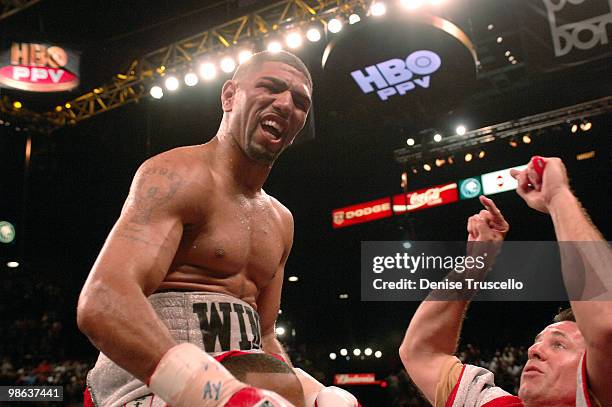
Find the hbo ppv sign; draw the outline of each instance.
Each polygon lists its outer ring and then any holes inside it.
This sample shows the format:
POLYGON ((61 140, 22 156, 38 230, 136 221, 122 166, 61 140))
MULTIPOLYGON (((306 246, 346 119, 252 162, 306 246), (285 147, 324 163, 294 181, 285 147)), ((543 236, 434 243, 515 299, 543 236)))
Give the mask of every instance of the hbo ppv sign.
POLYGON ((381 100, 386 101, 390 97, 396 95, 404 95, 417 87, 428 88, 430 84, 430 75, 439 69, 441 65, 441 58, 434 52, 427 50, 418 50, 407 56, 405 60, 395 58, 365 68, 365 73, 361 70, 351 71, 351 75, 363 92, 367 94, 376 90, 378 95, 381 100))

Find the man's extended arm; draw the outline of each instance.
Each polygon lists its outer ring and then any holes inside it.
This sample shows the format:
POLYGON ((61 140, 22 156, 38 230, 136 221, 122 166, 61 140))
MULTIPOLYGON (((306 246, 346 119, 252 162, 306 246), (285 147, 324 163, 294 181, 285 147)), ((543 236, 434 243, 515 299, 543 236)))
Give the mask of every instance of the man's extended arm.
MULTIPOLYGON (((426 300, 421 303, 411 321, 400 349, 400 356, 405 367, 411 378, 428 400, 434 405, 436 388, 443 366, 451 360, 456 350, 463 319, 470 301, 464 300, 442 301, 426 300)), ((502 241, 508 230, 508 225, 501 213, 492 200, 481 195, 480 200, 486 209, 469 218, 467 227, 468 233, 468 241, 473 242, 502 241)))
POLYGON ((612 256, 609 246, 601 234, 593 224, 579 202, 570 189, 565 167, 559 158, 546 158, 544 170, 541 176, 535 170, 532 162, 524 171, 513 173, 519 184, 517 191, 530 207, 551 215, 557 239, 560 243, 563 273, 566 286, 572 300, 571 305, 578 325, 587 345, 587 369, 590 388, 603 405, 612 405, 612 389, 609 385, 609 379, 612 375, 612 359, 608 356, 612 345, 612 256), (584 281, 585 291, 581 297, 575 287, 567 286, 569 282, 577 281, 584 281), (594 292, 598 293, 595 300, 589 300, 594 292))
POLYGON ((257 300, 257 308, 260 318, 262 334, 262 345, 264 352, 268 353, 281 355, 285 360, 288 365, 292 367, 290 359, 277 337, 275 328, 277 317, 279 313, 284 276, 284 269, 292 246, 294 229, 293 218, 290 212, 278 202, 274 200, 277 206, 283 231, 283 239, 285 246, 283 257, 277 271, 272 279, 266 287, 262 289, 257 300))
POLYGON ((146 297, 152 293, 164 279, 181 239, 183 224, 178 212, 177 199, 183 193, 184 183, 183 177, 172 168, 173 164, 161 159, 154 159, 147 162, 138 170, 122 213, 106 241, 81 292, 77 310, 78 327, 87 335, 94 345, 117 364, 144 382, 150 377, 156 365, 165 353, 176 344, 165 325, 160 321, 146 297))

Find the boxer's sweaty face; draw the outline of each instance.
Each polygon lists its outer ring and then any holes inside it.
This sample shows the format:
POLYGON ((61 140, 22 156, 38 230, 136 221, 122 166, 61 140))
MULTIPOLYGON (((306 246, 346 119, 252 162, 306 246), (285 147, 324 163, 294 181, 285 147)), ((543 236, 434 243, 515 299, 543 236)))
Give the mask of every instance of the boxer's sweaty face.
POLYGON ((550 405, 575 405, 576 381, 579 363, 586 349, 584 339, 575 322, 565 321, 550 325, 537 335, 534 343, 528 350, 529 359, 523 370, 519 391, 519 396, 527 406, 550 405))
POLYGON ((251 159, 268 164, 272 164, 280 154, 292 143, 299 132, 304 126, 311 103, 311 91, 306 78, 300 71, 289 65, 279 62, 264 62, 258 67, 254 67, 243 77, 238 80, 233 109, 239 130, 234 132, 234 137, 245 153, 251 159))

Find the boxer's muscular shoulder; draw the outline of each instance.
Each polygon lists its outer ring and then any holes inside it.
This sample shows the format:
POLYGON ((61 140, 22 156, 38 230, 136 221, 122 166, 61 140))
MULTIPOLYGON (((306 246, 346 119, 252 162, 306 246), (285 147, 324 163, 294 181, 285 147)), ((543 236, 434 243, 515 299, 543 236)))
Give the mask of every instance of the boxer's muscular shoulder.
POLYGON ((275 198, 273 196, 267 195, 269 198, 275 214, 278 218, 278 220, 284 233, 286 233, 291 240, 292 240, 294 223, 292 214, 288 208, 275 198))
POLYGON ((147 159, 138 169, 134 179, 126 206, 135 202, 148 203, 157 207, 162 207, 170 211, 176 211, 183 219, 185 224, 199 215, 194 203, 203 204, 202 197, 208 196, 203 190, 207 188, 213 189, 212 177, 209 168, 202 159, 196 148, 191 146, 173 149, 147 159))

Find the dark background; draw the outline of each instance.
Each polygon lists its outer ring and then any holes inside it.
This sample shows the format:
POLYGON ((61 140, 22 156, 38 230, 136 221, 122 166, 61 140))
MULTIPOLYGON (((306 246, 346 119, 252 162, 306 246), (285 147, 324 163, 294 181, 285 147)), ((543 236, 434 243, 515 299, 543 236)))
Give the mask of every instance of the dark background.
MULTIPOLYGON (((308 44, 298 51, 313 73, 315 125, 306 139, 286 152, 277 162, 264 189, 291 209, 295 220, 294 246, 284 274, 299 276, 298 283, 285 282, 279 325, 295 329, 295 335, 284 338, 292 347, 304 350, 325 373, 374 371, 381 377, 400 368, 397 349, 417 303, 361 302, 359 296, 360 244, 361 240, 459 240, 465 238, 465 219, 481 209, 477 200, 462 201, 445 206, 337 230, 331 228, 331 209, 399 193, 402 168, 393 158, 393 150, 404 147, 407 136, 420 140, 420 131, 434 127, 448 134, 460 121, 473 129, 610 95, 610 60, 600 56, 592 61, 551 66, 542 63, 542 55, 530 56, 534 23, 524 11, 526 1, 449 1, 446 16, 462 28, 475 43, 482 65, 479 71, 465 58, 461 75, 472 76, 471 85, 434 89, 420 101, 416 93, 382 108, 375 95, 350 98, 336 79, 338 72, 369 66, 367 48, 346 38, 340 46, 355 50, 362 60, 320 68, 324 43, 308 44), (367 347, 383 351, 383 359, 329 360, 327 355, 342 348, 367 347), (520 63, 511 66, 502 53, 510 48, 520 63), (505 36, 502 45, 495 42, 498 35, 505 36)), ((8 126, 0 126, 1 220, 11 220, 17 227, 17 241, 0 247, 2 280, 0 310, 4 327, 16 319, 52 312, 63 322, 61 346, 66 357, 91 359, 97 353, 75 325, 76 300, 94 260, 119 213, 135 170, 146 158, 173 147, 206 142, 215 134, 221 117, 219 93, 223 78, 211 84, 181 89, 156 102, 148 98, 47 135, 33 134, 31 169, 26 179, 23 156, 27 123, 14 121, 8 126), (6 262, 17 258, 21 265, 16 270, 5 267, 6 262)), ((4 93, 34 110, 45 111, 107 81, 137 56, 230 19, 268 2, 227 1, 218 3, 195 1, 73 2, 44 1, 0 23, 0 34, 4 43, 19 39, 65 43, 82 52, 82 87, 75 92, 49 95, 30 94, 2 89, 4 93)), ((487 147, 487 157, 465 164, 458 153, 455 165, 409 175, 409 191, 526 163, 531 155, 560 156, 566 162, 574 190, 601 231, 610 239, 610 114, 591 118, 593 130, 571 134, 567 123, 545 129, 533 137, 533 143, 512 148, 503 142, 487 147), (576 153, 596 150, 595 159, 576 161, 576 153)), ((486 348, 529 344, 563 303, 477 303, 472 305, 461 340, 486 348)), ((513 191, 493 196, 511 225, 510 240, 555 240, 550 218, 529 209, 513 191)), ((389 47, 403 47, 389 24, 389 47)), ((446 38, 449 47, 457 46, 446 38)))

